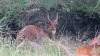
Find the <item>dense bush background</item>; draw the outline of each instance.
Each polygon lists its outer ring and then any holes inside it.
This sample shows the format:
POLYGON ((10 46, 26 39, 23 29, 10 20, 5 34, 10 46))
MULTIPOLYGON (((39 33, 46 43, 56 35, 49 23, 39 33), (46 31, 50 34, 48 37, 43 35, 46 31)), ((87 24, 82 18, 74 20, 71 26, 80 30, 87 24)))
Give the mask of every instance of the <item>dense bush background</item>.
POLYGON ((3 32, 4 38, 6 34, 6 36, 12 35, 11 36, 15 38, 16 38, 16 34, 18 31, 19 30, 24 26, 31 24, 36 25, 38 26, 46 29, 47 27, 47 26, 44 21, 45 21, 47 17, 47 13, 49 13, 51 18, 52 18, 52 21, 55 17, 57 12, 59 15, 59 23, 57 27, 57 34, 61 34, 62 33, 64 34, 76 36, 82 39, 93 38, 96 32, 100 30, 100 12, 99 14, 100 8, 100 0, 0 0, 0 32, 3 32), (7 34, 8 33, 10 34, 7 34))

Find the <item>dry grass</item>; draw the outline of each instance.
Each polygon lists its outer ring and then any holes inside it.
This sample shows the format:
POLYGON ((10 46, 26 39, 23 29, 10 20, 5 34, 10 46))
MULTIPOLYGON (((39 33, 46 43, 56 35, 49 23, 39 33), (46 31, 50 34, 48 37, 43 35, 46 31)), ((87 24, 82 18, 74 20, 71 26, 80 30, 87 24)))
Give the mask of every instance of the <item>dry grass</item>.
POLYGON ((53 41, 48 38, 42 38, 37 42, 39 43, 28 41, 22 42, 20 45, 16 46, 10 44, 10 40, 7 39, 3 42, 1 37, 0 44, 0 52, 1 56, 75 56, 75 48, 81 45, 79 42, 74 43, 76 42, 75 41, 71 41, 69 37, 67 36, 61 36, 64 37, 58 40, 53 41), (65 37, 67 38, 64 38, 65 37), (6 43, 7 42, 9 43, 6 43))

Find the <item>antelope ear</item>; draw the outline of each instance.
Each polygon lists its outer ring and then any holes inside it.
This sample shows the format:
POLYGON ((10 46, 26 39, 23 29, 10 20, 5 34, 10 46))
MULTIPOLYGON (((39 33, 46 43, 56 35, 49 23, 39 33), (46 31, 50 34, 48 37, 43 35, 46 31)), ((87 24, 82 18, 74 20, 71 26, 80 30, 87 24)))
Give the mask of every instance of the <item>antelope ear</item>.
POLYGON ((58 20, 56 18, 53 22, 54 24, 58 24, 58 20))
POLYGON ((50 24, 51 22, 49 20, 45 20, 45 23, 50 24))

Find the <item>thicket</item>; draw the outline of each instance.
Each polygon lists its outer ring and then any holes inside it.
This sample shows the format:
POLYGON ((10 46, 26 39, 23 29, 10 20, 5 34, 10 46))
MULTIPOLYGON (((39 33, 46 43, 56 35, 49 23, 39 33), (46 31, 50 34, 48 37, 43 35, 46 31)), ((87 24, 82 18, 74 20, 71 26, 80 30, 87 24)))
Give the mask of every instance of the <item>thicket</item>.
POLYGON ((9 27, 7 28, 11 28, 9 29, 13 31, 19 30, 22 27, 29 24, 33 24, 41 27, 44 27, 42 26, 46 24, 42 22, 47 19, 46 14, 49 13, 51 17, 52 18, 56 18, 54 17, 57 12, 59 15, 59 19, 58 32, 64 32, 62 33, 70 32, 75 35, 76 35, 80 34, 77 32, 80 32, 82 36, 84 34, 81 32, 85 32, 85 34, 88 30, 89 32, 92 31, 98 31, 96 30, 100 29, 100 18, 99 14, 100 8, 100 0, 0 0, 0 29, 4 28, 2 29, 9 27), (7 27, 4 27, 5 26, 7 27))

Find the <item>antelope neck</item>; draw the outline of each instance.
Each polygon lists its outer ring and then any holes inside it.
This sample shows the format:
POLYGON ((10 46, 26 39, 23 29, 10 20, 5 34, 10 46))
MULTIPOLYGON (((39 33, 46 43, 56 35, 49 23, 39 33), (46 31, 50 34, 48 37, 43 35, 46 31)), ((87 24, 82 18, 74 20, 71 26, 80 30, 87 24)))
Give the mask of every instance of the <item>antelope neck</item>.
POLYGON ((47 35, 53 40, 55 39, 55 34, 57 33, 52 33, 51 31, 45 30, 44 29, 44 33, 47 35))

